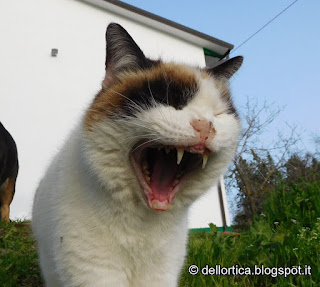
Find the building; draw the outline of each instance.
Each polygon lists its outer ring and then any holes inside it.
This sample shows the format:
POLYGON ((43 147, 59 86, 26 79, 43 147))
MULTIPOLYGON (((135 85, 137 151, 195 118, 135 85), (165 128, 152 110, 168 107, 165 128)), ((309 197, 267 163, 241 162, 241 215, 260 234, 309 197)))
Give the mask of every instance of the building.
MULTIPOLYGON (((14 137, 18 146, 20 169, 15 198, 11 206, 11 218, 30 217, 34 192, 46 167, 81 114, 99 89, 104 75, 105 43, 104 34, 108 23, 116 22, 125 27, 145 53, 147 57, 185 63, 202 67, 216 62, 228 55, 233 46, 227 43, 142 10, 119 1, 111 0, 34 0, 17 3, 7 1, 0 2, 0 33, 1 37, 0 64, 0 119, 14 137)), ((190 228, 207 227, 210 221, 219 226, 230 226, 229 214, 222 180, 220 194, 216 186, 192 207, 190 219, 190 228)))

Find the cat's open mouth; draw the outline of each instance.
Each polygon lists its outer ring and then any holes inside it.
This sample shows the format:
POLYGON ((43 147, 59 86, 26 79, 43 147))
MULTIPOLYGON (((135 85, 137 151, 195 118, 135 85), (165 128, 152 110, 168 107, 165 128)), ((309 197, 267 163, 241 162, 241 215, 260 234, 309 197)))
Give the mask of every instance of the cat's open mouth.
POLYGON ((133 148, 131 155, 131 161, 137 177, 143 190, 150 207, 156 210, 163 211, 169 208, 173 199, 178 191, 181 184, 191 173, 197 169, 205 168, 210 151, 205 148, 199 148, 194 146, 186 147, 179 147, 159 145, 154 145, 140 144, 133 148))

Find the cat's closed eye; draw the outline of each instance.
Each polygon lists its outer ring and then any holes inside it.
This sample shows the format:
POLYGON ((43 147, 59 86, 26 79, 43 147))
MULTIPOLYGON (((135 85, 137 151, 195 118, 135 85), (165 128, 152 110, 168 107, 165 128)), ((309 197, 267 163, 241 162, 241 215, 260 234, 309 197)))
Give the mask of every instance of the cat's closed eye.
POLYGON ((228 112, 224 110, 224 111, 215 112, 214 115, 216 117, 220 116, 227 113, 228 112))

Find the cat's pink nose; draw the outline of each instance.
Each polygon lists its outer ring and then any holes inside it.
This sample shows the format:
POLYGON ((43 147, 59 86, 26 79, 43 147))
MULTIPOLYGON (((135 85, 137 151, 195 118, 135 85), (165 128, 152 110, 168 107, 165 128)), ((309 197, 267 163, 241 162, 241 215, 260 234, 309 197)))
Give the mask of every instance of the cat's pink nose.
POLYGON ((204 119, 193 119, 190 123, 194 130, 198 132, 199 137, 201 141, 206 141, 211 139, 215 136, 216 132, 215 128, 213 127, 213 123, 204 119))

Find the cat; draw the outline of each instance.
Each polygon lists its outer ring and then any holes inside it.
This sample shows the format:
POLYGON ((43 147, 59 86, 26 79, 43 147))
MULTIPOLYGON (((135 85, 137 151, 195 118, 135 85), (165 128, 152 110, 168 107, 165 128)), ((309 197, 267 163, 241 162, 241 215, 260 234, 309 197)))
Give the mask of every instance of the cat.
POLYGON ((47 286, 69 286, 166 287, 177 286, 179 275, 184 263, 188 230, 187 218, 189 206, 215 183, 224 172, 235 151, 240 130, 239 117, 233 105, 228 86, 229 79, 241 66, 243 58, 239 56, 224 61, 212 68, 206 69, 148 59, 125 29, 118 24, 110 23, 106 33, 106 72, 101 89, 49 167, 36 192, 33 208, 32 225, 38 248, 41 270, 47 286))

